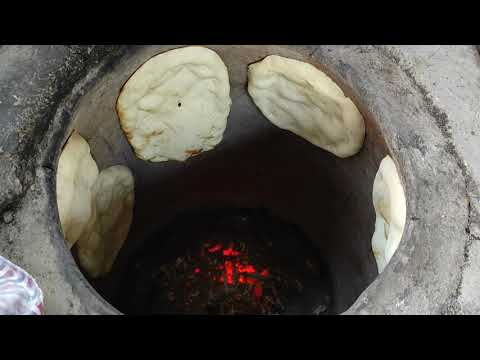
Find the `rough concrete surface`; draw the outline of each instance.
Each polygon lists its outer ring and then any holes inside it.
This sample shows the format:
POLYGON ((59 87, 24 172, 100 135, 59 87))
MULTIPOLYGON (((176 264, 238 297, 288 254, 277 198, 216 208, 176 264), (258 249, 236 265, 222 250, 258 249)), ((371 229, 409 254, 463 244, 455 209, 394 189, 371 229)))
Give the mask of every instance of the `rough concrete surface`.
MULTIPOLYGON (((395 161, 400 166, 407 193, 407 222, 402 242, 397 252, 383 273, 375 279, 345 314, 469 314, 479 312, 480 242, 480 57, 476 46, 443 46, 289 46, 292 50, 329 68, 332 73, 350 86, 360 101, 378 122, 395 161)), ((75 104, 98 76, 108 73, 109 66, 127 50, 120 46, 1 46, 0 51, 0 221, 0 253, 28 271, 37 279, 45 294, 47 314, 112 314, 119 313, 99 296, 82 276, 66 248, 59 226, 54 194, 55 168, 60 148, 70 128, 75 104)))
POLYGON ((470 237, 466 244, 465 251, 465 261, 462 280, 459 290, 459 298, 460 312, 468 314, 480 314, 480 244, 480 175, 480 47, 453 45, 419 46, 392 46, 401 53, 405 60, 402 66, 409 69, 419 86, 423 86, 431 98, 433 103, 447 115, 445 126, 445 135, 458 153, 458 160, 462 162, 465 184, 469 202, 469 218, 466 230, 470 237))
POLYGON ((48 141, 55 133, 55 129, 61 126, 71 118, 64 110, 66 93, 79 96, 75 84, 84 82, 95 67, 99 58, 109 52, 108 48, 103 49, 101 54, 95 47, 59 46, 3 46, 0 50, 0 122, 2 130, 0 134, 0 210, 3 221, 0 225, 0 253, 32 274, 44 292, 46 314, 79 314, 116 313, 101 298, 91 295, 93 290, 79 273, 71 256, 65 256, 67 252, 58 224, 58 215, 53 194, 48 190, 54 188, 54 168, 49 160, 48 141))
POLYGON ((404 46, 396 48, 407 58, 408 65, 402 65, 409 68, 419 85, 424 87, 431 97, 433 102, 447 115, 448 119, 445 124, 445 134, 457 151, 460 159, 463 163, 467 180, 467 190, 469 194, 471 210, 468 232, 477 239, 480 239, 480 195, 478 190, 480 185, 480 103, 479 99, 480 79, 480 52, 470 46, 447 45, 429 46, 404 46))

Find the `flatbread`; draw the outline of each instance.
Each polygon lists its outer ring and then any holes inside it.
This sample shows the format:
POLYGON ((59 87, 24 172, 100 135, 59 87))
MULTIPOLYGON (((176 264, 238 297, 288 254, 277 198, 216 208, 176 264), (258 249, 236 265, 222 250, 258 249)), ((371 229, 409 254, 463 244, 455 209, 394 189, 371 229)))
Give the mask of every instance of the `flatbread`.
POLYGON ((77 244, 77 252, 80 263, 90 276, 94 278, 107 274, 111 269, 118 254, 128 235, 133 216, 134 198, 134 178, 128 167, 121 165, 116 165, 101 171, 92 189, 92 200, 93 215, 86 230, 82 235, 77 244))
POLYGON ((80 237, 88 223, 92 214, 91 203, 91 189, 98 176, 98 168, 94 160, 91 155, 89 145, 81 135, 74 131, 68 140, 60 156, 58 164, 56 179, 56 185, 57 203, 60 221, 66 242, 71 248, 80 237))
POLYGON ((222 139, 231 105, 228 71, 221 58, 213 51, 205 47, 191 46, 168 51, 155 56, 142 65, 129 79, 123 87, 117 101, 116 108, 121 127, 139 159, 157 162, 172 160, 183 161, 197 154, 214 148, 222 139))
POLYGON ((372 238, 372 250, 375 257, 379 273, 381 273, 389 262, 398 247, 402 237, 406 220, 406 201, 404 191, 395 164, 388 154, 381 162, 374 181, 372 197, 376 215, 375 231, 372 238))
POLYGON ((327 75, 312 65, 307 63, 275 55, 271 55, 259 62, 252 64, 248 67, 248 91, 254 102, 266 118, 278 127, 292 132, 313 144, 342 158, 348 157, 357 153, 363 145, 365 133, 365 127, 363 117, 355 105, 327 75))

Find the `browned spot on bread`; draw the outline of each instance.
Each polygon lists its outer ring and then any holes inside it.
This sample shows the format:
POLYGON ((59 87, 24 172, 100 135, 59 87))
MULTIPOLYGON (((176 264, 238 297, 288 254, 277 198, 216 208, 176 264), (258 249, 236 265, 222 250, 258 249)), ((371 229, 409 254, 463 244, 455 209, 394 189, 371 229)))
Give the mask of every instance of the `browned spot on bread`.
POLYGON ((194 156, 197 155, 202 152, 203 149, 191 149, 193 150, 188 149, 184 151, 186 152, 185 153, 190 156, 194 156))
POLYGON ((128 140, 131 140, 133 136, 132 135, 131 131, 130 131, 126 129, 122 126, 121 126, 124 133, 128 140))
POLYGON ((120 120, 124 117, 124 114, 122 110, 118 108, 118 105, 116 108, 117 114, 120 120))

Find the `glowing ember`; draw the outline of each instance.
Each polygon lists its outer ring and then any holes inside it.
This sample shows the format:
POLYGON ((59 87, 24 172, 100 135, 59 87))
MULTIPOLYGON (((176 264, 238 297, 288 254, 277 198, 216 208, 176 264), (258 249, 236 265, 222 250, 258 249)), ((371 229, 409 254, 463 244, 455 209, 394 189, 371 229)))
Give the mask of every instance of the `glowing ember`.
MULTIPOLYGON (((245 264, 240 261, 240 257, 242 257, 241 252, 230 247, 222 250, 221 254, 227 259, 223 259, 223 264, 219 264, 215 268, 223 272, 220 274, 210 274, 212 280, 222 283, 226 283, 228 285, 244 284, 253 285, 253 294, 255 299, 260 299, 263 295, 263 290, 262 281, 269 276, 269 271, 265 269, 258 273, 254 266, 250 264, 245 264), (255 278, 248 275, 250 274, 258 274, 255 278)), ((220 252, 223 248, 223 244, 217 244, 208 248, 207 251, 212 254, 220 252)), ((199 274, 202 270, 198 267, 194 269, 194 274, 199 274)))
POLYGON ((233 248, 230 248, 223 250, 223 255, 226 256, 237 256, 241 254, 239 252, 232 249, 233 248))
POLYGON ((183 314, 216 314, 220 315, 241 314, 282 314, 286 312, 296 312, 298 299, 310 290, 307 284, 314 284, 319 276, 306 263, 302 252, 309 243, 297 227, 292 232, 293 226, 271 216, 263 210, 242 209, 237 211, 222 211, 209 214, 187 213, 160 232, 133 257, 128 269, 128 279, 118 296, 121 300, 121 305, 128 313, 141 314, 145 313, 160 314, 168 313, 183 314), (295 257, 290 257, 291 253, 296 253, 295 257))
POLYGON ((222 245, 220 244, 218 244, 208 249, 209 254, 210 253, 214 253, 220 251, 222 249, 222 245))
POLYGON ((233 280, 233 266, 231 262, 232 261, 225 261, 225 271, 227 279, 227 283, 231 285, 234 283, 233 280))
POLYGON ((251 265, 243 265, 238 263, 236 264, 238 272, 243 273, 251 273, 251 274, 256 272, 255 268, 251 265))

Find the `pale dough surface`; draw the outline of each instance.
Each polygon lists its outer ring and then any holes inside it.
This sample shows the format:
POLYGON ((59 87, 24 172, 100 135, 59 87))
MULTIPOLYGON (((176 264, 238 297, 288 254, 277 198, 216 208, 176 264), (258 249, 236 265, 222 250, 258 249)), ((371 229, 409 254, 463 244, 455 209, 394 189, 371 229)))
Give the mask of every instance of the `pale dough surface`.
POLYGON ((191 46, 168 51, 155 56, 146 62, 130 77, 121 90, 116 107, 121 126, 137 157, 154 162, 173 160, 184 161, 190 157, 213 148, 222 140, 231 106, 229 78, 227 68, 218 54, 208 48, 197 46, 191 46))
POLYGON ((92 202, 93 214, 87 228, 77 243, 77 251, 80 263, 90 276, 95 278, 106 274, 110 271, 117 256, 128 235, 133 216, 134 198, 134 178, 128 167, 121 165, 115 165, 101 171, 92 189, 92 202))
POLYGON ((365 133, 365 127, 363 117, 355 105, 327 75, 312 65, 304 62, 275 55, 270 55, 261 61, 250 65, 248 69, 248 92, 257 106, 268 120, 278 127, 292 132, 305 139, 311 143, 342 158, 352 156, 360 150, 363 144, 365 133))
POLYGON ((61 226, 67 243, 71 248, 79 238, 87 225, 92 214, 91 203, 91 189, 98 176, 98 168, 90 152, 90 148, 87 142, 81 135, 74 131, 68 140, 60 156, 58 164, 56 179, 56 185, 57 203, 61 226))
POLYGON ((388 154, 381 162, 374 181, 372 197, 376 215, 375 231, 372 238, 372 249, 376 260, 379 273, 383 271, 398 247, 401 240, 406 220, 406 201, 403 188, 395 164, 388 154))

